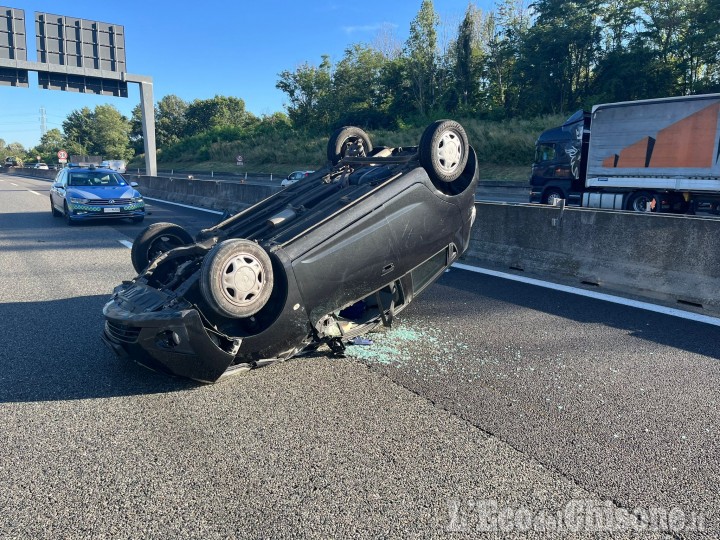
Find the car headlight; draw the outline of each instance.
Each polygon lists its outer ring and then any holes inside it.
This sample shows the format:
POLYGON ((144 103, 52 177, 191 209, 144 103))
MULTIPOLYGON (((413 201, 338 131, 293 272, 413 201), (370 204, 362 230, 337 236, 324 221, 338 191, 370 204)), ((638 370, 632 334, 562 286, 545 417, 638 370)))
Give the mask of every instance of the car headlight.
POLYGON ((71 197, 70 200, 71 203, 76 204, 86 204, 90 201, 88 199, 84 198, 75 198, 71 197))
POLYGON ((135 203, 139 203, 143 202, 143 200, 142 196, 136 196, 138 197, 133 197, 131 198, 131 202, 135 203))

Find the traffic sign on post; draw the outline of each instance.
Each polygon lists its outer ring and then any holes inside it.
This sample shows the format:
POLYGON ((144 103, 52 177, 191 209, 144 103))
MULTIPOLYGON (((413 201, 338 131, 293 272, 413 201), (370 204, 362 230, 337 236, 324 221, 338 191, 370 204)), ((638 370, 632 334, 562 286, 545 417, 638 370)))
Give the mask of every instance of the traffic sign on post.
POLYGON ((57 157, 62 160, 63 159, 65 159, 66 160, 68 156, 67 152, 63 150, 61 150, 57 152, 57 157))

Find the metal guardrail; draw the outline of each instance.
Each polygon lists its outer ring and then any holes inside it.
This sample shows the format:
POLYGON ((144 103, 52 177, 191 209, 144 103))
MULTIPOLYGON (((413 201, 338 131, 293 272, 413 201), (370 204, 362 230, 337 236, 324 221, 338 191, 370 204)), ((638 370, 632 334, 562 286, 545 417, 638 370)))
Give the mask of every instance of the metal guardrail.
MULTIPOLYGON (((256 172, 232 173, 224 172, 187 170, 169 169, 162 169, 158 171, 156 176, 161 177, 185 178, 189 179, 208 180, 241 181, 245 181, 250 180, 255 181, 280 182, 285 176, 272 173, 256 172)), ((132 175, 143 176, 146 174, 144 168, 128 168, 125 174, 132 175)))

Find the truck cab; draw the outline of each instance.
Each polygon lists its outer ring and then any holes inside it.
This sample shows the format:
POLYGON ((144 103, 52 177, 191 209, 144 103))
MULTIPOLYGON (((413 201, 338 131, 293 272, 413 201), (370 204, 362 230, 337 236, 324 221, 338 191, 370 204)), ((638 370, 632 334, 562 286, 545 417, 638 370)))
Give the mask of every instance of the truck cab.
POLYGON ((530 203, 554 204, 558 199, 564 199, 570 204, 579 204, 585 181, 585 177, 583 164, 587 157, 589 134, 590 112, 579 110, 566 120, 561 126, 549 129, 540 134, 535 144, 535 158, 532 166, 530 182, 531 190, 530 203))

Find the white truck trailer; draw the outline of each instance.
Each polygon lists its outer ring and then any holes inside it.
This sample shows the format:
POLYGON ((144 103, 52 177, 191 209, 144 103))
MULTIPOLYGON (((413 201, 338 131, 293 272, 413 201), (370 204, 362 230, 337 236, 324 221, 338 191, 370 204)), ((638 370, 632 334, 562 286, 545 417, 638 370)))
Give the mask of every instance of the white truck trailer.
POLYGON ((589 114, 576 113, 565 125, 543 133, 538 140, 531 184, 533 202, 548 202, 559 197, 579 202, 582 206, 625 210, 686 213, 694 211, 700 203, 717 208, 720 204, 720 94, 711 94, 596 105, 589 114), (542 158, 552 157, 546 164, 542 158))

